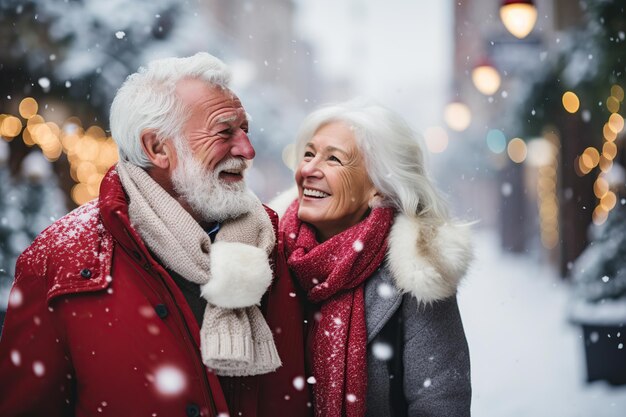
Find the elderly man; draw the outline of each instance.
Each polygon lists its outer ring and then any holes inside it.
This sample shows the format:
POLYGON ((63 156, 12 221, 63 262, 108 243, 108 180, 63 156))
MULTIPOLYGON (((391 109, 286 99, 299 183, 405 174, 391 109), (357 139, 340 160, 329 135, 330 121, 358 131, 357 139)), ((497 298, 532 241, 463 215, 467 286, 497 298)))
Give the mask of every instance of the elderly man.
POLYGON ((187 58, 172 58, 155 61, 129 77, 117 93, 111 108, 111 130, 120 151, 120 162, 103 178, 99 199, 83 205, 47 228, 19 258, 0 348, 0 416, 34 415, 57 416, 144 416, 303 415, 307 413, 307 395, 302 383, 304 374, 300 313, 290 279, 272 279, 285 265, 276 259, 276 214, 263 206, 244 184, 244 172, 256 153, 248 137, 248 119, 240 100, 228 89, 229 73, 223 62, 203 52, 187 58))

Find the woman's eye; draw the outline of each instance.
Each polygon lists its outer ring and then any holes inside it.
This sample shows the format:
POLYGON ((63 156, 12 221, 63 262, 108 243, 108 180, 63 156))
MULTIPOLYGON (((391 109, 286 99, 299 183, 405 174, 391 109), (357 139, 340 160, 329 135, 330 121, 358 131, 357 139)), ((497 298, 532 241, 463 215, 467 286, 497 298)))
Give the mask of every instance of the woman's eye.
POLYGON ((329 158, 329 160, 336 162, 340 164, 342 164, 341 160, 336 157, 337 156, 331 155, 329 158))
POLYGON ((314 156, 314 154, 313 153, 309 151, 305 151, 304 156, 304 158, 313 158, 314 156))

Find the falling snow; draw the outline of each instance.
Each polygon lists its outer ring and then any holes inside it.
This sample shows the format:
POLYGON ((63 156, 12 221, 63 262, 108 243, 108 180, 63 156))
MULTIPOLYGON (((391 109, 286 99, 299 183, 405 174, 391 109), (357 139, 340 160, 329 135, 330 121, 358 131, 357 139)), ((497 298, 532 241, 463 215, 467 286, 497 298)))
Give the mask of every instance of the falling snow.
POLYGON ((304 389, 305 385, 305 381, 303 377, 301 376, 299 376, 293 379, 293 385, 296 390, 300 391, 304 389))
POLYGON ((45 92, 47 92, 50 88, 51 84, 50 80, 46 77, 43 77, 38 79, 38 83, 45 92))
POLYGON ((385 361, 390 360, 393 356, 393 350, 392 346, 386 343, 380 342, 374 342, 372 345, 372 353, 378 360, 385 361))
POLYGON ((360 240, 355 240, 352 246, 353 250, 357 252, 361 252, 363 249, 364 245, 362 241, 360 240))
POLYGON ((376 289, 377 293, 381 298, 388 299, 392 297, 396 294, 396 292, 395 288, 391 285, 385 282, 383 282, 378 285, 376 289))
POLYGON ((117 31, 115 34, 116 38, 119 39, 123 39, 126 35, 127 34, 123 31, 117 31))
POLYGON ((181 393, 186 387, 186 380, 181 370, 173 366, 163 366, 156 371, 154 381, 158 391, 165 395, 175 395, 181 393))
POLYGON ((10 354, 11 360, 12 363, 16 366, 20 366, 21 362, 21 357, 20 352, 16 350, 12 350, 10 354))
POLYGON ((33 364, 33 371, 36 376, 40 377, 44 376, 45 372, 45 368, 44 364, 40 361, 35 361, 33 364))

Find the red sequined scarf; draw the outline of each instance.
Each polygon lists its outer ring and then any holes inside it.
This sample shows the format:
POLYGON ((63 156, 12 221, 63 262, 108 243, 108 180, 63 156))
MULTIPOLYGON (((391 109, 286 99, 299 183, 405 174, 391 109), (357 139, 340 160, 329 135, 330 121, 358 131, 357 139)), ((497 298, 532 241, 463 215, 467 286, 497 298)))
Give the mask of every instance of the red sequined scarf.
POLYGON ((281 227, 289 267, 306 292, 309 300, 319 306, 319 312, 315 318, 311 347, 312 371, 316 381, 314 386, 315 414, 319 417, 361 417, 365 415, 367 387, 367 336, 364 306, 364 282, 379 268, 385 257, 387 246, 387 237, 394 218, 394 210, 390 208, 376 208, 361 222, 320 244, 316 239, 315 230, 311 225, 301 222, 297 216, 299 205, 296 201, 290 205, 281 222, 281 227))

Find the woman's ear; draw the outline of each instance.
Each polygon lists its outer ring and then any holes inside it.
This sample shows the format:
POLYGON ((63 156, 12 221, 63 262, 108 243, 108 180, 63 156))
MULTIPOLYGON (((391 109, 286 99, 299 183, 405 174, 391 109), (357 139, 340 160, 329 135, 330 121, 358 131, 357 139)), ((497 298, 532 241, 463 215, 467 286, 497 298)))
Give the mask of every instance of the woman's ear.
POLYGON ((153 130, 143 130, 141 136, 141 143, 143 151, 152 164, 156 167, 167 170, 172 163, 171 159, 173 156, 171 150, 170 141, 161 141, 153 130))

